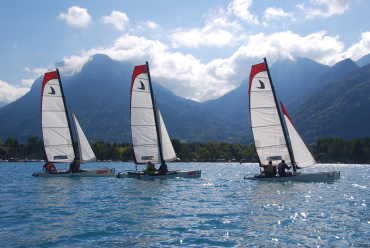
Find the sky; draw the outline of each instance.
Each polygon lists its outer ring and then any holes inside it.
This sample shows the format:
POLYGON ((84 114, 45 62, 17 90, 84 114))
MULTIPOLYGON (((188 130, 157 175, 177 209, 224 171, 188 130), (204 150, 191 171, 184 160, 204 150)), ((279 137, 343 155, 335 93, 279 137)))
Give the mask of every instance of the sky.
POLYGON ((72 75, 79 72, 84 64, 95 54, 105 54, 116 60, 139 64, 149 61, 152 79, 182 97, 198 101, 204 101, 219 97, 239 86, 247 78, 252 64, 261 62, 265 56, 270 63, 280 59, 309 58, 323 64, 332 65, 348 57, 355 61, 370 53, 370 24, 368 12, 370 8, 370 0, 189 0, 185 1, 169 0, 34 0, 3 0, 0 11, 0 103, 12 102, 28 92, 35 79, 58 66, 63 76, 72 75))

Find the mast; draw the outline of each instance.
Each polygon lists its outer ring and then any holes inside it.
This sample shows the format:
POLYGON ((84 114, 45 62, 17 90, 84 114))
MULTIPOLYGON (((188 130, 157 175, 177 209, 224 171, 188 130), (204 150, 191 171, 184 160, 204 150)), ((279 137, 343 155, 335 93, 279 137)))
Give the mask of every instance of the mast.
POLYGON ((65 111, 68 125, 69 131, 71 137, 72 145, 75 156, 75 161, 76 159, 76 152, 75 141, 72 132, 70 118, 68 111, 68 105, 67 107, 64 93, 62 83, 60 76, 59 71, 60 70, 56 69, 57 75, 60 85, 61 92, 63 103, 65 107, 65 111))
POLYGON ((161 164, 165 163, 164 162, 163 158, 162 143, 160 132, 159 122, 158 117, 158 113, 156 104, 153 91, 150 74, 148 61, 147 63, 146 61, 147 72, 148 74, 149 84, 153 109, 155 124, 156 128, 157 138, 159 150, 160 160, 161 164))
POLYGON ((280 105, 277 98, 275 90, 270 73, 266 58, 264 58, 264 63, 265 63, 269 79, 271 83, 271 87, 273 94, 275 103, 277 107, 278 114, 280 122, 282 127, 285 140, 291 160, 294 172, 296 171, 296 165, 295 161, 294 156, 289 138, 286 128, 286 125, 283 119, 283 117, 281 113, 281 110, 280 105))

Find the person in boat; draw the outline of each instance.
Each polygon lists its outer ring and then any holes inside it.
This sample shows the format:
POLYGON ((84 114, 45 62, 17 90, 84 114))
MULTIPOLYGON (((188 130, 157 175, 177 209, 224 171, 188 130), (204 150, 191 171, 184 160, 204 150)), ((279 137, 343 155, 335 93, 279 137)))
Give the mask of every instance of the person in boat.
POLYGON ((154 164, 152 162, 148 162, 145 171, 144 169, 144 173, 151 175, 154 175, 156 173, 156 169, 154 164))
POLYGON ((44 171, 48 172, 49 173, 57 173, 57 170, 55 166, 52 162, 47 162, 43 167, 44 171))
POLYGON ((158 172, 159 170, 159 174, 167 174, 168 170, 167 164, 164 162, 162 162, 160 166, 158 172))
POLYGON ((262 173, 261 174, 262 176, 267 177, 275 177, 276 175, 276 168, 277 167, 273 166, 272 161, 269 161, 268 165, 262 165, 263 169, 264 169, 262 173))
POLYGON ((290 170, 292 168, 288 166, 285 162, 285 160, 282 160, 281 163, 278 164, 278 170, 279 176, 283 177, 290 176, 291 174, 290 172, 286 172, 286 169, 290 170))

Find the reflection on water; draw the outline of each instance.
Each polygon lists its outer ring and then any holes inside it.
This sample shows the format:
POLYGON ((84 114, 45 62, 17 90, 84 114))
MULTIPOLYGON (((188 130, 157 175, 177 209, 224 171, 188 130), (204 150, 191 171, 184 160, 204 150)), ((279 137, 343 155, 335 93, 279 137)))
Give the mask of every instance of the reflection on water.
MULTIPOLYGON (((172 164, 171 169, 202 169, 202 179, 147 180, 107 178, 34 178, 30 175, 41 167, 40 163, 2 163, 0 167, 0 176, 2 184, 0 194, 2 201, 0 205, 0 247, 7 247, 160 247, 176 247, 180 246, 209 247, 294 247, 299 246, 342 247, 370 245, 370 213, 369 208, 370 166, 342 165, 322 165, 307 169, 313 171, 341 170, 341 179, 333 184, 315 183, 274 183, 243 180, 243 176, 256 174, 259 168, 253 165, 200 163, 172 164)), ((133 169, 134 165, 126 163, 107 163, 102 166, 114 167, 118 170, 133 169)), ((103 164, 89 164, 90 167, 101 167, 103 164)))

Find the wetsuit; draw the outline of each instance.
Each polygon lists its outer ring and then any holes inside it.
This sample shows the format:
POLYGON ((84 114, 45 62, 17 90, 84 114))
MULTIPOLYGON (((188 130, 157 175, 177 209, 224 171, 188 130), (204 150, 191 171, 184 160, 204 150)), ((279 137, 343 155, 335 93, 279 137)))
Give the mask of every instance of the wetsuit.
POLYGON ((289 176, 291 174, 289 173, 288 173, 284 170, 288 169, 289 171, 290 167, 284 162, 280 162, 282 163, 279 163, 278 168, 278 172, 281 177, 289 176))

